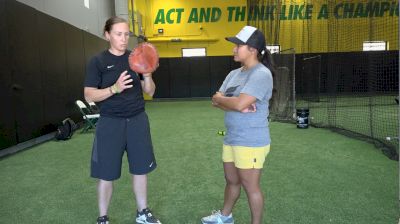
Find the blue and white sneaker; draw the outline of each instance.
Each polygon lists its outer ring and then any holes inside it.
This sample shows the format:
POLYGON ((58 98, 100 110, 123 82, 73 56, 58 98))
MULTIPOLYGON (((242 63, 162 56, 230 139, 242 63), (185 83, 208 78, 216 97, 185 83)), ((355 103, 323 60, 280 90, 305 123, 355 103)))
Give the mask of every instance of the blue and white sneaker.
POLYGON ((211 215, 204 217, 201 220, 202 224, 234 224, 234 220, 232 214, 232 213, 228 216, 223 216, 220 210, 216 211, 214 210, 211 215))
POLYGON ((149 208, 146 208, 141 211, 142 212, 137 212, 136 219, 136 223, 143 224, 161 224, 161 222, 154 216, 153 215, 149 208))

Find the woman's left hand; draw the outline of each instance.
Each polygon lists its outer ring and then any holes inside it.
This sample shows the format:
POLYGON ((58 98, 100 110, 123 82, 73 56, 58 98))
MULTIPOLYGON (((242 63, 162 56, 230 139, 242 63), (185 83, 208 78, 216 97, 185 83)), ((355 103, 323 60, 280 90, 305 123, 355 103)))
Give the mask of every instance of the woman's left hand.
POLYGON ((244 113, 253 113, 257 111, 256 104, 254 103, 252 104, 247 108, 246 108, 240 112, 244 113))

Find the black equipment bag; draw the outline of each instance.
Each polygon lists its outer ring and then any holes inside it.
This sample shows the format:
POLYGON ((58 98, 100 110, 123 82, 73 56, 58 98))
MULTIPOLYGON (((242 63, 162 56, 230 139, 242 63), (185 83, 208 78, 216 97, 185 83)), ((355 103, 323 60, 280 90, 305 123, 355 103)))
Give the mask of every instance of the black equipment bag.
POLYGON ((58 140, 67 140, 71 138, 74 132, 77 128, 77 126, 73 120, 69 118, 67 118, 62 121, 62 125, 58 126, 57 133, 56 131, 55 138, 58 140))

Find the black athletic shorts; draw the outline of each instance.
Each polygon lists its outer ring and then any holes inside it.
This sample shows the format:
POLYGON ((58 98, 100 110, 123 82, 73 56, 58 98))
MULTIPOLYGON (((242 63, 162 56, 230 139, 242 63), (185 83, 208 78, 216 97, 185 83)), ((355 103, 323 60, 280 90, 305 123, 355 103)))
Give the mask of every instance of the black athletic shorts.
POLYGON ((118 179, 121 174, 121 167, 123 155, 126 150, 127 154, 130 173, 132 174, 141 175, 146 174, 155 169, 157 165, 154 156, 148 118, 146 113, 143 112, 131 118, 119 118, 101 117, 97 123, 96 128, 96 132, 93 145, 91 164, 91 176, 100 179, 110 181, 118 179))

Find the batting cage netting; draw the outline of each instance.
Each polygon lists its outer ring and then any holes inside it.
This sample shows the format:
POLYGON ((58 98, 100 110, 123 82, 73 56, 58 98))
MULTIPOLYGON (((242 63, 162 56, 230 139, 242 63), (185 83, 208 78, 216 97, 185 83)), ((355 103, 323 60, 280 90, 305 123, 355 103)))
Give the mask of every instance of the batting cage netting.
POLYGON ((248 24, 257 27, 264 32, 269 46, 280 49, 273 56, 276 66, 277 74, 274 78, 274 94, 271 104, 271 119, 296 122, 296 109, 303 108, 309 109, 310 114, 309 121, 312 126, 328 128, 350 136, 372 142, 386 154, 390 159, 398 159, 399 135, 399 106, 398 102, 399 88, 399 49, 398 45, 399 31, 399 5, 397 1, 369 1, 365 0, 353 1, 295 1, 249 0, 246 8, 248 24))

